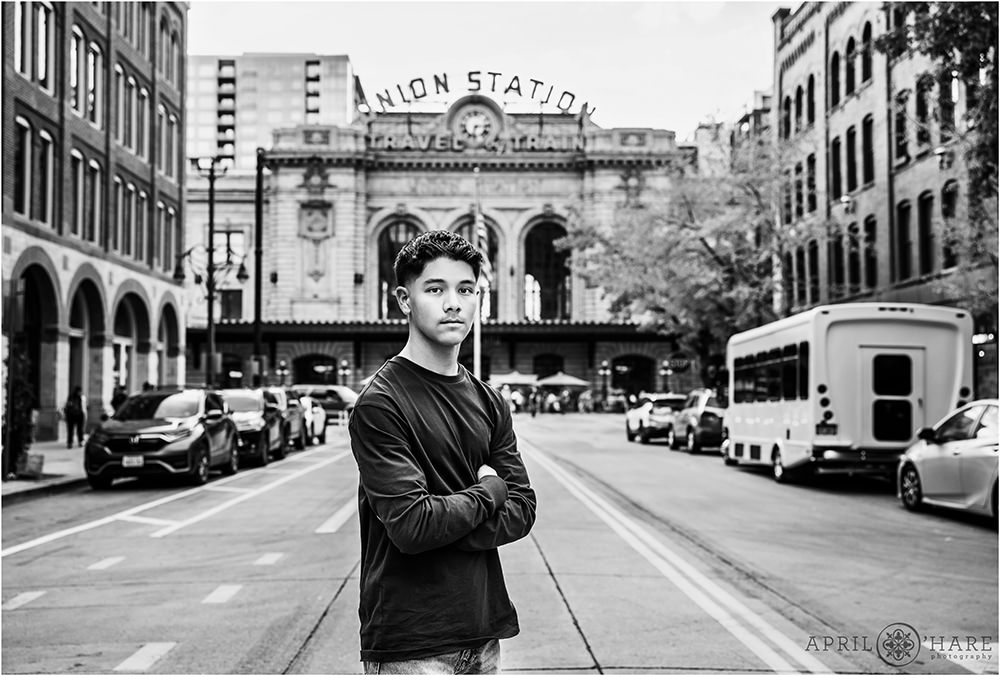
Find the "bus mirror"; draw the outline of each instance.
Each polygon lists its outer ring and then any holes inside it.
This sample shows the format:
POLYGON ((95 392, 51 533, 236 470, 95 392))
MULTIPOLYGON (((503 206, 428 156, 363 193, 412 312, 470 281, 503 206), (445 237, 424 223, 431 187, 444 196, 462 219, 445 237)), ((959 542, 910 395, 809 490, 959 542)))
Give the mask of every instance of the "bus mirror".
POLYGON ((925 427, 919 430, 917 434, 917 438, 921 440, 933 443, 937 441, 935 432, 933 428, 925 427))

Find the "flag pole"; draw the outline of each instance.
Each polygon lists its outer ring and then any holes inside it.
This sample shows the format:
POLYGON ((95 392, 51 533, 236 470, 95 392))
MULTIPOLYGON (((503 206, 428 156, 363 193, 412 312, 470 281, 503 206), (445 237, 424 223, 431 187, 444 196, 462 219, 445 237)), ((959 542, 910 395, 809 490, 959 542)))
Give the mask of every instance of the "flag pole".
MULTIPOLYGON (((481 379, 482 370, 481 365, 481 325, 482 303, 484 296, 483 276, 482 273, 476 283, 479 301, 476 308, 473 327, 473 374, 477 379, 481 379)), ((480 232, 480 225, 482 221, 479 187, 479 166, 474 166, 473 171, 474 175, 475 195, 473 232, 477 249, 482 251, 480 232)))

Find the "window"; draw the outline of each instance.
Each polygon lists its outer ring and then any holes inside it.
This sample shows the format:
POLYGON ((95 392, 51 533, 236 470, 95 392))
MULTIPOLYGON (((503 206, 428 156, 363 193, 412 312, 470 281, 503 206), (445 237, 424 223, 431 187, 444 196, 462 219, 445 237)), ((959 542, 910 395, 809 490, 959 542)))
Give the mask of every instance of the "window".
POLYGON ((945 143, 952 138, 955 127, 955 102, 957 98, 958 81, 955 72, 943 74, 939 82, 939 101, 940 143, 945 143))
POLYGON ((793 344, 782 347, 781 372, 781 399, 786 400, 793 400, 797 398, 798 355, 798 349, 797 345, 793 344))
POLYGON ((816 211, 817 207, 816 178, 816 158, 814 154, 810 154, 807 158, 806 195, 807 209, 810 213, 816 211))
POLYGON ((796 247, 796 268, 795 272, 796 282, 796 300, 799 305, 805 304, 806 300, 806 258, 805 249, 801 246, 796 247))
POLYGON ((102 199, 103 187, 102 166, 92 159, 88 166, 85 189, 87 202, 87 213, 85 222, 84 239, 95 243, 99 242, 103 224, 102 199))
POLYGON ((220 318, 223 320, 238 320, 242 319, 242 298, 243 292, 239 289, 220 289, 220 318))
POLYGON ((911 260, 912 244, 910 240, 910 202, 904 201, 897 205, 896 241, 897 247, 897 280, 901 281, 911 278, 911 260))
POLYGON ((840 60, 839 53, 834 52, 830 61, 830 71, 829 75, 830 85, 830 108, 834 107, 838 105, 840 101, 840 60))
POLYGON ((787 169, 783 173, 784 180, 782 182, 783 205, 782 214, 782 220, 785 225, 791 224, 793 217, 793 203, 791 178, 787 169))
POLYGON ((168 119, 166 137, 165 162, 165 172, 167 176, 172 178, 176 176, 176 172, 178 161, 176 152, 179 148, 178 129, 178 122, 176 117, 172 113, 168 119))
POLYGON ((874 161, 873 116, 870 114, 863 119, 862 130, 862 180, 865 185, 874 182, 874 161))
POLYGON ((783 254, 782 261, 782 282, 784 297, 789 306, 793 304, 795 279, 794 276, 794 265, 792 253, 787 251, 783 254))
POLYGON ((845 53, 845 95, 853 94, 855 90, 855 76, 856 46, 853 36, 848 41, 845 53))
POLYGON ((114 122, 115 138, 121 145, 124 141, 124 117, 125 95, 125 82, 123 70, 119 65, 115 65, 114 70, 115 106, 115 117, 114 122))
POLYGON ((71 35, 69 59, 69 92, 71 107, 77 114, 83 115, 83 83, 85 78, 82 72, 83 61, 84 39, 78 28, 74 27, 71 35))
POLYGON ((803 170, 802 164, 798 163, 795 167, 795 214, 797 218, 802 218, 804 211, 803 188, 803 180, 802 176, 803 170))
POLYGON ((136 194, 135 186, 130 182, 125 189, 122 219, 123 233, 122 251, 127 256, 133 256, 135 251, 134 248, 134 242, 135 222, 134 218, 136 194))
POLYGON ((147 261, 148 256, 146 242, 146 235, 148 208, 148 199, 145 191, 139 191, 136 199, 135 216, 135 258, 140 261, 147 261))
POLYGON ((29 217, 29 203, 31 192, 31 183, 32 169, 31 165, 32 131, 31 127, 27 120, 21 117, 16 117, 14 164, 14 187, 13 204, 14 212, 29 217))
POLYGON ((955 414, 940 425, 936 431, 937 438, 942 442, 959 441, 973 439, 976 423, 985 407, 976 405, 963 410, 955 414))
POLYGON ((782 133, 784 138, 789 138, 791 131, 791 104, 791 98, 786 96, 783 106, 783 112, 782 133))
POLYGON ((40 2, 34 2, 35 25, 34 44, 35 78, 40 86, 50 91, 54 88, 54 75, 51 70, 54 64, 52 35, 53 31, 52 20, 52 8, 40 2))
POLYGON ((146 59, 150 59, 149 42, 149 27, 152 16, 150 7, 148 3, 142 2, 139 6, 139 18, 137 30, 137 41, 136 45, 139 50, 146 59))
POLYGON ((396 256, 405 244, 420 233, 416 225, 403 221, 397 221, 384 229, 378 237, 378 262, 379 272, 378 285, 379 305, 378 310, 380 318, 401 318, 405 316, 400 309, 394 295, 395 279, 392 267, 396 256))
POLYGON ((135 138, 134 134, 136 110, 136 82, 134 78, 130 76, 127 81, 125 90, 124 121, 124 145, 128 148, 135 150, 135 138))
POLYGON ((170 262, 174 261, 175 253, 175 244, 179 241, 178 237, 176 221, 176 211, 171 207, 167 207, 164 225, 164 259, 166 267, 169 271, 170 262))
POLYGON ((866 82, 871 79, 872 73, 872 29, 870 23, 866 23, 863 29, 862 36, 861 67, 861 81, 866 82))
POLYGON ((27 51, 30 39, 30 31, 29 26, 30 18, 28 2, 18 1, 14 3, 14 61, 15 69, 22 74, 30 76, 30 59, 27 51))
POLYGON ((149 97, 146 88, 139 89, 137 100, 135 146, 136 151, 139 157, 148 158, 148 141, 149 117, 149 97))
POLYGON ((930 91, 933 85, 930 77, 924 76, 917 83, 915 104, 916 126, 916 139, 918 145, 924 145, 929 144, 931 139, 930 128, 929 103, 930 91))
POLYGON ((864 226, 864 254, 865 276, 865 285, 868 289, 872 289, 876 288, 878 280, 878 257, 876 245, 877 243, 877 223, 874 215, 870 215, 865 219, 864 226))
POLYGON ((921 194, 918 200, 918 243, 919 275, 925 275, 933 272, 934 253, 935 249, 933 227, 933 220, 934 198, 932 192, 928 191, 921 194))
POLYGON ((908 149, 907 128, 907 108, 906 104, 908 96, 908 92, 899 92, 896 98, 894 134, 896 158, 897 162, 904 161, 909 159, 908 149))
POLYGON ((102 127, 101 103, 103 88, 102 52, 95 42, 91 42, 88 49, 87 62, 87 119, 99 127, 102 127))
POLYGON ((808 244, 808 264, 809 286, 810 302, 815 303, 819 303, 820 293, 819 251, 819 246, 817 240, 811 240, 808 244))
POLYGON ((809 399, 809 342, 800 342, 798 346, 798 399, 809 399))
POLYGON ((837 227, 832 234, 829 247, 830 265, 830 295, 834 297, 839 297, 844 295, 845 287, 845 267, 844 244, 842 234, 837 227))
POLYGON ((169 58, 169 38, 167 21, 165 17, 161 17, 159 31, 157 62, 157 69, 165 78, 169 80, 168 64, 169 58))
POLYGON ((165 172, 165 168, 166 126, 166 111, 162 105, 158 105, 157 110, 157 126, 155 131, 156 137, 156 146, 155 150, 156 162, 156 166, 161 173, 165 172))
POLYGON ((123 210, 123 187, 121 179, 116 176, 113 179, 113 206, 112 221, 110 231, 110 249, 114 251, 119 251, 121 240, 123 210))
POLYGON ((158 266, 162 269, 169 271, 173 261, 163 256, 164 247, 166 238, 164 233, 165 229, 165 220, 166 212, 165 205, 161 202, 157 202, 155 218, 153 225, 153 232, 151 236, 152 242, 152 266, 155 270, 158 266))
POLYGON ((54 164, 53 141, 51 135, 44 131, 40 131, 38 143, 36 150, 36 158, 38 186, 35 192, 34 203, 38 205, 32 217, 43 223, 52 224, 54 177, 54 164))
POLYGON ((856 143, 856 128, 852 126, 848 128, 846 138, 846 159, 847 181, 847 189, 849 193, 857 188, 856 143))
POLYGON ((848 226, 847 235, 847 267, 848 293, 851 295, 859 294, 861 282, 861 256, 858 223, 852 223, 848 226))
POLYGON ((941 191, 941 210, 944 223, 943 228, 942 267, 946 269, 955 267, 958 262, 958 256, 955 247, 955 222, 958 191, 958 183, 950 180, 941 191))
POLYGON ((795 128, 797 132, 802 129, 803 99, 803 90, 801 86, 796 88, 795 105, 795 128))
POLYGON ((806 106, 807 116, 807 124, 813 124, 815 120, 815 75, 810 74, 807 85, 807 102, 806 106))
POLYGON ((70 180, 71 184, 70 207, 70 235, 80 236, 83 228, 84 210, 84 157, 77 151, 72 149, 70 159, 70 180))
POLYGON ((179 84, 181 75, 182 65, 182 57, 178 35, 176 31, 170 34, 170 41, 171 74, 170 79, 175 85, 179 84))
POLYGON ((830 152, 831 178, 831 197, 835 199, 841 197, 842 193, 841 166, 841 142, 839 137, 833 139, 830 152))

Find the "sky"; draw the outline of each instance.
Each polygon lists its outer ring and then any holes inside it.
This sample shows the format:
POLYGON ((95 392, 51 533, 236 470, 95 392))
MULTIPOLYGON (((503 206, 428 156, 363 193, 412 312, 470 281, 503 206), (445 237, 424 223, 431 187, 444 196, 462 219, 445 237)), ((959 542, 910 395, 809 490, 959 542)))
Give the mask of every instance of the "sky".
MULTIPOLYGON (((796 8, 798 2, 592 2, 476 1, 258 2, 191 0, 188 21, 188 51, 192 54, 228 55, 256 52, 347 54, 370 103, 376 104, 376 92, 395 92, 398 84, 408 93, 410 82, 420 77, 431 93, 420 102, 443 111, 449 103, 469 92, 469 71, 481 71, 481 82, 494 84, 496 98, 511 112, 537 112, 546 92, 553 88, 544 112, 555 112, 558 99, 575 114, 586 101, 594 122, 602 127, 648 127, 674 130, 680 140, 688 139, 699 123, 709 121, 733 122, 751 106, 754 90, 771 89, 773 36, 771 16, 778 7, 796 8), (447 74, 451 92, 436 97, 433 87, 434 75, 447 74)), ((406 112, 397 94, 395 112, 406 112)))

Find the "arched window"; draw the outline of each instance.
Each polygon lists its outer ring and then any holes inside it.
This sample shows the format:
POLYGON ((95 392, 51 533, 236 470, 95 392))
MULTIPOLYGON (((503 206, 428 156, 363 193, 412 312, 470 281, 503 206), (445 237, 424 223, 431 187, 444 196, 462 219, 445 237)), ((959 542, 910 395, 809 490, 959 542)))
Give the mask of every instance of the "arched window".
POLYGON ((875 215, 868 215, 864 222, 864 256, 865 278, 865 286, 869 289, 873 289, 877 286, 878 280, 877 224, 875 215))
POLYGON ((29 122, 23 117, 16 117, 16 131, 14 159, 14 194, 13 207, 15 212, 27 216, 29 215, 29 202, 31 193, 32 159, 32 128, 29 122))
POLYGON ((565 229, 556 223, 546 221, 532 227, 525 238, 524 249, 525 268, 524 273, 524 317, 529 320, 550 319, 569 319, 571 304, 571 279, 569 265, 569 251, 557 250, 555 242, 567 234, 565 229))
POLYGON ((958 183, 953 180, 945 184, 941 192, 941 214, 943 219, 942 238, 942 267, 946 269, 955 267, 959 261, 955 239, 955 220, 957 213, 958 183))
POLYGON ((803 90, 801 86, 799 86, 796 91, 795 102, 795 128, 797 132, 802 129, 803 99, 803 90))
MULTIPOLYGON (((488 295, 482 299, 481 307, 482 311, 481 318, 498 318, 498 302, 499 276, 495 273, 499 269, 498 259, 499 244, 495 229, 489 225, 486 225, 487 239, 486 254, 494 274, 490 282, 488 295)), ((470 218, 458 227, 456 232, 477 247, 477 238, 474 227, 474 220, 470 218)))
POLYGON ((858 224, 856 222, 849 225, 847 231, 847 269, 848 291, 849 295, 855 295, 860 291, 861 275, 861 254, 858 224))
POLYGON ((863 29, 862 38, 861 65, 861 78, 862 82, 866 82, 871 79, 872 73, 872 29, 870 23, 866 23, 863 29))
POLYGON ((852 36, 848 41, 845 53, 845 95, 849 95, 855 92, 855 71, 856 49, 854 38, 852 36))
POLYGON ((843 234, 837 225, 830 238, 829 251, 829 257, 830 297, 842 297, 845 293, 845 272, 844 239, 843 234))
POLYGON ((810 74, 807 85, 806 108, 807 113, 806 116, 808 124, 813 124, 815 120, 815 75, 810 74))
POLYGON ((897 162, 902 161, 909 158, 908 147, 907 112, 907 106, 908 92, 904 91, 897 94, 895 104, 894 127, 894 134, 896 157, 897 162))
POLYGON ((807 156, 806 171, 806 196, 807 212, 813 212, 817 210, 816 171, 816 157, 814 153, 807 156))
POLYGON ((838 106, 840 99, 840 57, 838 52, 834 52, 830 60, 830 71, 829 75, 830 89, 830 107, 838 106))
POLYGON ((918 252, 919 274, 924 275, 932 273, 934 266, 934 257, 935 249, 933 224, 934 196, 931 191, 926 191, 918 197, 918 252))
POLYGON ((911 211, 911 205, 907 200, 898 204, 896 208, 896 223, 897 281, 903 281, 909 279, 912 273, 911 261, 912 249, 910 221, 911 211))
POLYGON ((841 142, 839 137, 833 139, 830 150, 830 161, 831 193, 830 197, 835 199, 840 197, 842 193, 841 156, 841 142))
POLYGON ((808 242, 808 267, 809 289, 809 299, 811 303, 815 304, 819 302, 820 298, 820 279, 819 256, 819 245, 817 240, 813 239, 808 242))
POLYGON ((782 134, 785 139, 789 138, 790 136, 792 120, 791 105, 791 98, 786 96, 783 106, 782 134))
POLYGON ((873 116, 870 114, 863 119, 862 130, 862 181, 866 185, 874 181, 874 150, 873 127, 873 116))
POLYGON ((855 190, 857 185, 856 148, 857 141, 856 138, 856 128, 852 126, 848 128, 846 136, 846 158, 847 190, 849 192, 855 190))
POLYGON ((920 77, 917 83, 915 101, 916 133, 916 138, 918 146, 929 144, 931 140, 930 125, 930 98, 933 87, 933 78, 927 75, 920 77))
POLYGON ((411 222, 399 220, 383 229, 378 238, 378 262, 379 318, 401 318, 405 317, 398 305, 395 296, 396 281, 393 266, 396 257, 403 246, 419 234, 419 228, 411 222))
POLYGON ((804 247, 800 245, 796 249, 795 256, 796 300, 797 304, 801 305, 805 304, 807 287, 806 282, 806 255, 804 247))
POLYGON ((178 34, 175 30, 170 37, 170 65, 171 75, 170 79, 175 85, 180 83, 182 64, 182 54, 178 34))
POLYGON ((938 87, 939 107, 940 142, 944 144, 952 138, 955 127, 955 103, 958 97, 958 80, 955 72, 946 72, 941 74, 938 87))

